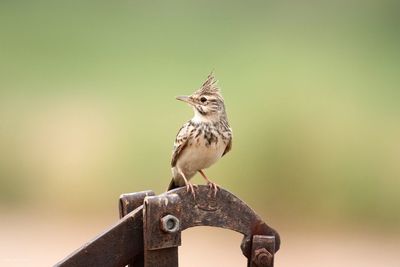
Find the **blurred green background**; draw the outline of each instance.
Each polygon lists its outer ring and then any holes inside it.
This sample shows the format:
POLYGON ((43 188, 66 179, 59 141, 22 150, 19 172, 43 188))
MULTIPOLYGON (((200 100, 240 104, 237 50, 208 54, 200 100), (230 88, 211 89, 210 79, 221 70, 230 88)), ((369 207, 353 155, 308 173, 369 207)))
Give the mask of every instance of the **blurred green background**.
MULTIPOLYGON (((366 225, 375 229, 396 229, 400 222, 400 22, 398 1, 107 1, 2 1, 0 5, 0 208, 4 217, 20 212, 59 214, 68 218, 97 214, 115 216, 118 196, 122 193, 152 189, 159 194, 164 191, 171 177, 169 165, 173 141, 180 126, 193 115, 190 108, 174 99, 176 95, 189 94, 199 87, 211 70, 215 71, 227 105, 229 119, 234 132, 233 150, 206 173, 223 187, 233 192, 275 223, 279 230, 279 222, 286 224, 317 221, 322 225, 366 225)), ((204 183, 200 177, 195 177, 195 183, 204 183)))

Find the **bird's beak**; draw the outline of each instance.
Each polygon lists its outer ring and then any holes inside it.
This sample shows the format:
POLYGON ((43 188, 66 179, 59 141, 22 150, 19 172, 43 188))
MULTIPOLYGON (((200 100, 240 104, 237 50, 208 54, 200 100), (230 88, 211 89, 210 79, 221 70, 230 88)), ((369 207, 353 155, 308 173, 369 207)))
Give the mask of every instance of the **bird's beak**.
POLYGON ((189 96, 177 96, 176 99, 187 103, 190 104, 192 104, 192 102, 189 96))

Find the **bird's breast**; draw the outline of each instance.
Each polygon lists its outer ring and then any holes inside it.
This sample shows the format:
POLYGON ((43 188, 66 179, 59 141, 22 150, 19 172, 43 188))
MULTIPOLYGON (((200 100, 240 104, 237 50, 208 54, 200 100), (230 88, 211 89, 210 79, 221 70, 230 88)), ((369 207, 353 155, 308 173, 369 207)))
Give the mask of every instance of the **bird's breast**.
POLYGON ((188 142, 187 146, 178 160, 177 163, 178 168, 179 168, 189 175, 193 173, 193 175, 199 170, 204 169, 209 167, 217 161, 222 155, 227 145, 221 140, 217 142, 213 142, 210 144, 207 139, 201 138, 196 138, 188 142))

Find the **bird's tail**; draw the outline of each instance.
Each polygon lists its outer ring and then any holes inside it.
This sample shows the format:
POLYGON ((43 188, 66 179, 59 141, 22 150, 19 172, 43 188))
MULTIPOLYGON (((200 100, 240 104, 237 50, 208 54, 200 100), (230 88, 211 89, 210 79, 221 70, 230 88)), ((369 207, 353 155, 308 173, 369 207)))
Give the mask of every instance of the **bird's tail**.
POLYGON ((173 178, 172 178, 167 190, 168 191, 179 187, 175 182, 173 178))

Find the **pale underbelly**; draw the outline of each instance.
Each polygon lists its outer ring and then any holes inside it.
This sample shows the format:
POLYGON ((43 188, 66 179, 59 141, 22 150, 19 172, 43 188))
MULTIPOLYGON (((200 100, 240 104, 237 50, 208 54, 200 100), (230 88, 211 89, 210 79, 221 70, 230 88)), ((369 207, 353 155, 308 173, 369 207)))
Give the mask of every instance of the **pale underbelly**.
POLYGON ((210 146, 200 145, 187 147, 182 153, 177 161, 176 166, 172 169, 173 175, 176 180, 180 180, 180 172, 182 172, 188 180, 194 176, 197 171, 208 168, 213 164, 220 159, 226 147, 226 145, 222 143, 218 144, 219 145, 213 144, 210 146))

